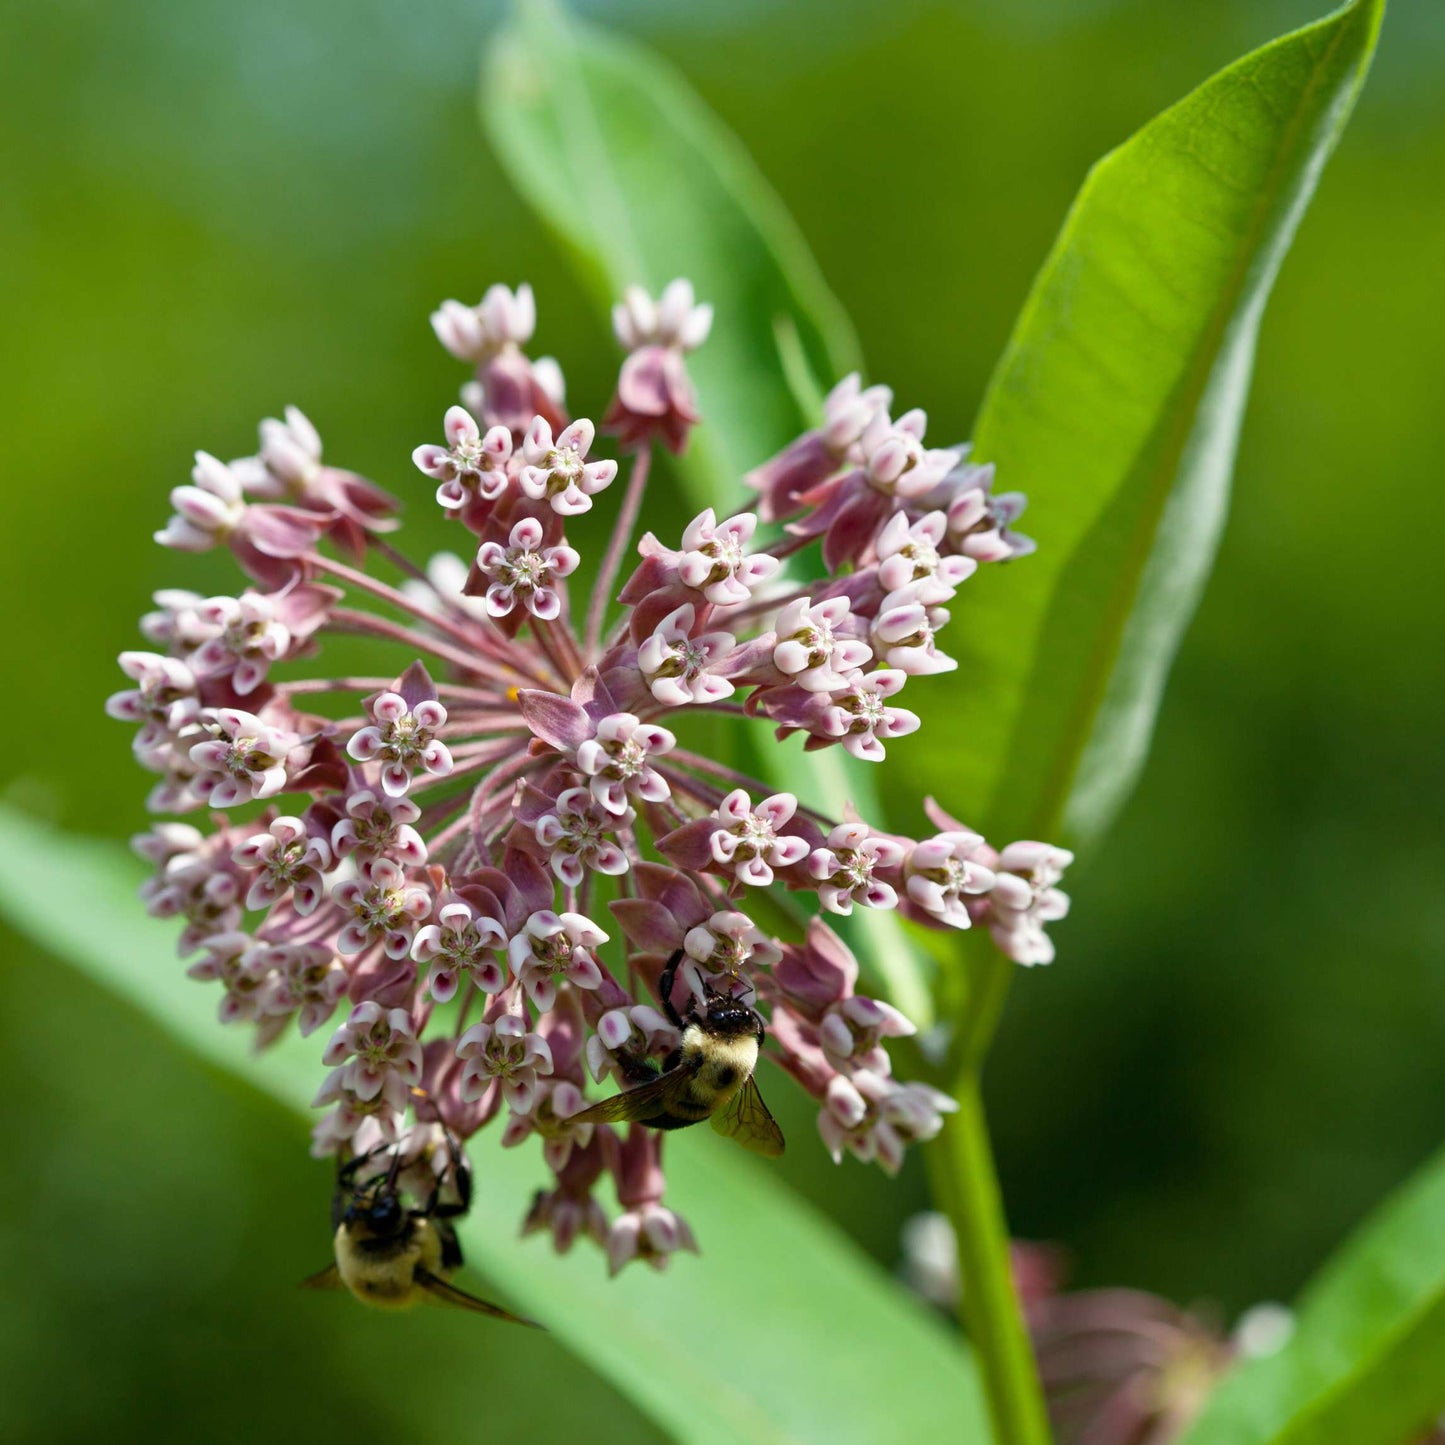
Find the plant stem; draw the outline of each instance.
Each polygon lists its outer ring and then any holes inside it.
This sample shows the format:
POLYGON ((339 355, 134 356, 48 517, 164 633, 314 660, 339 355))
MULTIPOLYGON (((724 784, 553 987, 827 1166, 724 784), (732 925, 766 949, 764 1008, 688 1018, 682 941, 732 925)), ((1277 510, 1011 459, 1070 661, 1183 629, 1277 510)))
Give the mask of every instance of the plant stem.
POLYGON ((596 580, 587 613, 584 648, 587 658, 595 661, 600 652, 607 605, 640 511, 649 473, 651 454, 650 448, 645 447, 636 454, 624 499, 596 580))
POLYGON ((1032 1348, 1014 1290, 1009 1255, 1009 1239, 976 1070, 970 1067, 961 1072, 952 1090, 960 1109, 948 1119, 939 1144, 929 1151, 936 1198, 951 1220, 957 1241, 961 1287, 960 1311, 982 1374, 997 1445, 1048 1445, 1052 1438, 1032 1348))

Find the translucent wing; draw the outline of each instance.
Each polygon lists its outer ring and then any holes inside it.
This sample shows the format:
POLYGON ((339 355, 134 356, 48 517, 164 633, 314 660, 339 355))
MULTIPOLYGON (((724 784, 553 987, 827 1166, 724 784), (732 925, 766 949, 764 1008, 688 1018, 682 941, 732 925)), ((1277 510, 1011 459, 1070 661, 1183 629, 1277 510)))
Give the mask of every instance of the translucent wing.
POLYGON ((567 1123, 615 1123, 623 1121, 644 1120, 666 1111, 677 1090, 691 1077, 691 1070, 679 1067, 669 1071, 639 1086, 625 1090, 569 1118, 567 1123))
POLYGON ((300 1288, 315 1290, 339 1290, 345 1287, 340 1277, 337 1265, 334 1263, 300 1282, 300 1288))
POLYGON ((487 1315, 494 1318, 534 1328, 545 1328, 536 1322, 514 1314, 497 1305, 480 1299, 450 1284, 439 1277, 418 1266, 414 1274, 415 1283, 430 1295, 432 1299, 449 1306, 487 1315))
POLYGON ((767 1107, 753 1077, 749 1076, 725 1108, 712 1116, 712 1126, 718 1133, 732 1137, 749 1150, 771 1158, 784 1154, 785 1142, 781 1129, 767 1107))

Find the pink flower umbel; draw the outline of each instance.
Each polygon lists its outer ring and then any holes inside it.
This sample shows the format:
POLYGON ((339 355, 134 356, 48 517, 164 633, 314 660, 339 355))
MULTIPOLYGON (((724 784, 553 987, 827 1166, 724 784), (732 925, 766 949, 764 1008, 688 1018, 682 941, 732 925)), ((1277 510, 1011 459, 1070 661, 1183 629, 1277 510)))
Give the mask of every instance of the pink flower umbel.
POLYGON ((664 1149, 714 1146, 586 1114, 600 1083, 637 1087, 675 1058, 685 1026, 715 1005, 756 1023, 762 1051, 815 1100, 823 1146, 896 1172, 909 1145, 936 1135, 953 1101, 923 1084, 895 1078, 888 1045, 915 1027, 891 1002, 858 991, 859 963, 823 916, 891 909, 928 928, 983 928, 1006 957, 1026 966, 1050 961, 1068 852, 1037 841, 995 846, 929 802, 932 837, 907 839, 849 809, 831 817, 733 766, 771 725, 782 780, 801 752, 837 748, 874 764, 921 725, 899 696, 954 665, 943 648, 955 596, 991 564, 1032 550, 1009 526, 1024 505, 960 450, 925 447, 922 413, 892 417, 892 392, 848 377, 827 398, 823 423, 750 473, 756 510, 703 510, 675 536, 643 535, 623 576, 654 445, 680 450, 704 419, 685 365, 714 319, 683 281, 655 300, 632 289, 615 316, 626 355, 604 426, 623 455, 605 456, 592 422, 567 416, 560 367, 526 354, 537 319, 531 288, 492 287, 475 307, 446 301, 431 320, 446 349, 477 368, 433 440, 414 449, 414 503, 439 502, 460 540, 424 565, 392 545, 398 503, 365 479, 324 462, 320 434, 298 409, 262 423, 259 454, 227 464, 201 452, 158 540, 183 552, 225 547, 246 574, 229 597, 163 590, 141 624, 150 650, 121 654, 127 682, 106 709, 135 728, 134 757, 156 777, 148 804, 194 821, 159 823, 135 845, 155 870, 142 895, 150 913, 182 920, 179 950, 193 977, 214 988, 222 1021, 254 1026, 256 1043, 333 1028, 317 1055, 318 1155, 407 1148, 440 1121, 463 1140, 497 1122, 503 1146, 537 1148, 550 1176, 523 1223, 564 1251, 584 1237, 603 1247, 612 1272, 640 1259, 657 1268, 698 1246, 686 1221, 665 1204, 664 1149), (612 544, 591 569, 563 531, 619 477, 627 475, 612 544), (347 634, 351 656, 412 657, 344 676, 316 662, 333 634, 347 634), (608 1178, 621 1211, 611 1219, 597 1189, 608 1178))

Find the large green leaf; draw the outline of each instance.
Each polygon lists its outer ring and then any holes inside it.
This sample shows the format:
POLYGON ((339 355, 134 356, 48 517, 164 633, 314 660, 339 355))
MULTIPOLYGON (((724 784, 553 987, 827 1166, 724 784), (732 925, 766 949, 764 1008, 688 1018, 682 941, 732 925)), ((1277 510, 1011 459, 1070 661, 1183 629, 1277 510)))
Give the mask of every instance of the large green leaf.
POLYGON ((551 0, 524 0, 489 52, 482 83, 482 112, 488 134, 515 185, 567 245, 600 305, 609 308, 631 282, 656 290, 676 276, 688 276, 716 312, 709 342, 689 361, 705 419, 680 463, 697 503, 730 506, 739 496, 739 477, 806 428, 795 390, 802 353, 818 373, 833 378, 859 366, 857 344, 846 315, 827 287, 795 225, 742 146, 671 69, 647 50, 568 16, 551 0))
MULTIPOLYGON (((691 1441, 873 1441, 889 1438, 980 1441, 988 1438, 974 1372, 959 1343, 820 1215, 736 1147, 703 1131, 705 1137, 679 1139, 669 1150, 670 1200, 691 1220, 703 1244, 702 1258, 682 1257, 666 1279, 636 1266, 609 1282, 600 1256, 587 1248, 560 1259, 541 1241, 517 1242, 516 1231, 531 1192, 544 1180, 535 1149, 500 1150, 490 1137, 473 1149, 480 1199, 464 1227, 469 1257, 479 1270, 679 1439, 691 1441), (901 1389, 903 1381, 927 1382, 927 1388, 901 1389)), ((134 894, 141 872, 116 846, 57 834, 11 811, 0 811, 0 913, 95 983, 131 1003, 186 1048, 304 1113, 321 1079, 320 1040, 289 1037, 259 1057, 248 1049, 246 1030, 225 1030, 214 1018, 215 993, 186 979, 174 953, 174 928, 146 918, 134 894)))
POLYGON ((1445 1153, 1440 1154, 1367 1222, 1323 1269, 1301 1297, 1295 1333, 1279 1353, 1243 1363, 1223 1383, 1180 1445, 1394 1445, 1418 1437, 1445 1408, 1445 1190, 1445 1153))
POLYGON ((975 432, 977 455, 998 463, 1000 487, 1030 494, 1025 530, 1040 541, 1037 556, 966 585, 948 641, 962 663, 945 701, 932 700, 934 740, 921 735, 956 810, 1001 838, 1054 834, 1062 825, 1072 842, 1096 837, 1123 799, 1143 761, 1168 669, 1211 567, 1223 522, 1260 317, 1276 272, 1362 83, 1376 40, 1384 0, 1357 0, 1324 20, 1274 42, 1234 63, 1154 120, 1093 168, 1045 264, 987 391, 975 432))

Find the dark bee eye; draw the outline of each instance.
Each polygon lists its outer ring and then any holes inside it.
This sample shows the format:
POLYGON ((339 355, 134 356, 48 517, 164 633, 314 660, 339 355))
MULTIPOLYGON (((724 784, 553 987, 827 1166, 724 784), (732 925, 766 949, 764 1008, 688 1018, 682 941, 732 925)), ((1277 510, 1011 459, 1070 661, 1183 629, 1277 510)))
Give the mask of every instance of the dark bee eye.
POLYGON ((385 1227, 395 1224, 400 1212, 399 1203, 395 1196, 388 1195, 377 1200, 371 1211, 371 1218, 374 1225, 385 1227))

